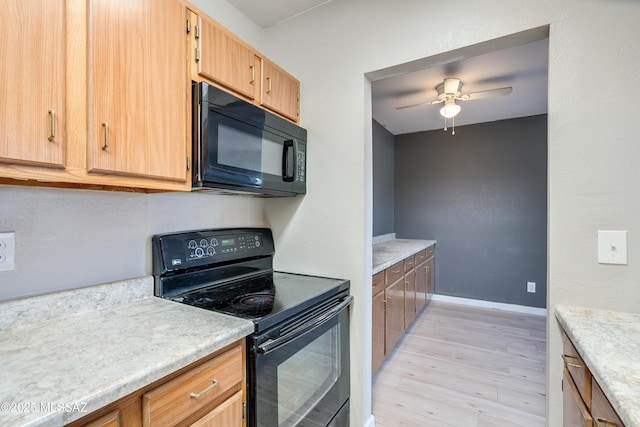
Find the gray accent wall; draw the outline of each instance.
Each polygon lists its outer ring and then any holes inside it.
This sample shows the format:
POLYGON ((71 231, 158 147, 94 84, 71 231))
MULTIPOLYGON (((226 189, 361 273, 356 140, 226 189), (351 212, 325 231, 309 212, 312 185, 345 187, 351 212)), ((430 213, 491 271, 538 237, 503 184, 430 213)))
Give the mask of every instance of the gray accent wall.
POLYGON ((398 238, 436 239, 436 294, 535 307, 546 307, 547 247, 547 115, 530 117, 458 127, 455 135, 441 130, 401 135, 395 137, 395 231, 398 238), (527 293, 527 281, 536 283, 536 293, 527 293))
POLYGON ((373 120, 373 128, 372 137, 373 153, 372 152, 373 161, 373 236, 394 233, 394 135, 387 130, 381 125, 377 121, 373 120))

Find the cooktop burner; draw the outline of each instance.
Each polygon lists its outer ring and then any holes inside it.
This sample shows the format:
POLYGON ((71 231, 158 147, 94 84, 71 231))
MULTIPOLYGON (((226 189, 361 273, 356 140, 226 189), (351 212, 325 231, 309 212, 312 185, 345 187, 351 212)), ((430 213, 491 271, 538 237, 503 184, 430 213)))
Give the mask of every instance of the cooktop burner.
POLYGON ((206 287, 172 297, 172 300, 186 304, 210 310, 223 312, 240 317, 251 318, 261 317, 271 312, 274 306, 276 289, 273 280, 273 274, 266 274, 259 277, 206 287))

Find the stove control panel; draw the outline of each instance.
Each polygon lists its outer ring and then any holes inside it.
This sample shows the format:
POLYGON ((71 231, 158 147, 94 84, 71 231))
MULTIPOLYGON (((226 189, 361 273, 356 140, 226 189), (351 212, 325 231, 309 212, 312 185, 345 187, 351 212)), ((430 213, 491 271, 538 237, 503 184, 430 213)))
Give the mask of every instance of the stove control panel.
POLYGON ((154 274, 158 274, 164 271, 176 270, 198 266, 205 266, 259 256, 269 256, 274 254, 274 247, 272 235, 270 229, 248 228, 238 229, 201 230, 163 235, 157 235, 152 238, 153 254, 153 266, 154 274))
POLYGON ((263 245, 262 235, 258 233, 246 235, 242 234, 237 235, 235 234, 220 236, 210 238, 194 238, 184 242, 186 259, 188 261, 209 257, 213 257, 218 254, 234 254, 252 251, 253 250, 260 249, 263 245))

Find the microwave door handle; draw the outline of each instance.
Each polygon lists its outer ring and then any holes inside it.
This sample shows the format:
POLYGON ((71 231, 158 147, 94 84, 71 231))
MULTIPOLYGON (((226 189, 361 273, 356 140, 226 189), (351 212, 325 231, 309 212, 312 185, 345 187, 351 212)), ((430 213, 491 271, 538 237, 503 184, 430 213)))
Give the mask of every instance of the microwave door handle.
POLYGON ((266 355, 291 342, 307 334, 321 326, 332 319, 351 304, 354 298, 353 296, 349 295, 336 306, 328 311, 320 315, 292 331, 287 334, 273 340, 269 340, 256 348, 259 354, 266 355))
POLYGON ((294 151, 295 151, 294 142, 293 140, 285 140, 283 145, 282 168, 282 173, 283 181, 288 182, 293 182, 295 177, 295 172, 296 168, 294 163, 296 158, 294 151))

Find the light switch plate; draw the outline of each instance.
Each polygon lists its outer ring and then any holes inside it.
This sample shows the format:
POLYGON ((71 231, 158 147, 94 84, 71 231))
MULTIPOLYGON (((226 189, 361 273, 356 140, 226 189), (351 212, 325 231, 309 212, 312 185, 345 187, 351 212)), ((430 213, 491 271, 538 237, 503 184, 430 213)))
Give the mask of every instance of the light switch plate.
POLYGON ((598 231, 598 262, 601 264, 610 264, 627 265, 627 231, 598 231))

